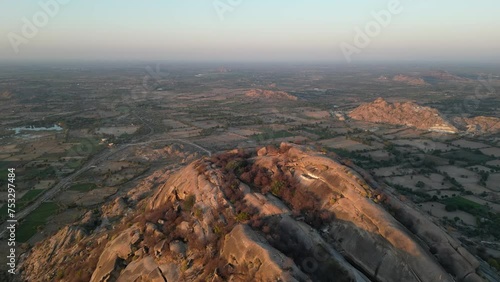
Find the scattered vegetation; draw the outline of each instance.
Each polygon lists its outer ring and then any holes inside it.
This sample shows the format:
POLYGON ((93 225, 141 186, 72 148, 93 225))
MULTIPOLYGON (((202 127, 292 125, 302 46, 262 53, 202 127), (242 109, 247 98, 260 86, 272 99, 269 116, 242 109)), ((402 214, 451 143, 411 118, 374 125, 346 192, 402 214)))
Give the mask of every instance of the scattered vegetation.
POLYGON ((462 150, 454 151, 442 154, 443 157, 445 157, 450 160, 457 161, 464 161, 468 163, 469 165, 473 165, 482 164, 493 159, 492 157, 483 154, 478 150, 471 151, 473 150, 460 149, 462 150))
POLYGON ((185 199, 183 203, 183 209, 189 212, 191 211, 196 201, 196 197, 193 195, 188 195, 185 199))
POLYGON ((284 138, 294 136, 293 134, 285 130, 275 131, 274 131, 269 130, 265 132, 260 134, 255 134, 251 136, 250 137, 255 140, 260 141, 268 140, 273 139, 284 138))
POLYGON ((79 183, 81 184, 76 184, 71 186, 69 189, 70 190, 81 192, 87 192, 92 190, 96 188, 98 186, 93 183, 79 183))

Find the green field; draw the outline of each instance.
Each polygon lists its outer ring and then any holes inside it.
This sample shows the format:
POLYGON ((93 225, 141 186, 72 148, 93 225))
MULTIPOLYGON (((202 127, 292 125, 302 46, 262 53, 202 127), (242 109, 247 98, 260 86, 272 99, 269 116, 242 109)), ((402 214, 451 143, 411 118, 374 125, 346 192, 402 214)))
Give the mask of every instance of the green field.
POLYGON ((56 172, 54 168, 50 166, 47 167, 39 169, 31 169, 27 170, 26 175, 25 173, 24 178, 25 180, 38 179, 47 179, 52 177, 56 175, 56 172))
POLYGON ((47 218, 55 214, 59 208, 58 204, 51 202, 43 203, 23 220, 16 231, 17 237, 17 242, 25 242, 31 238, 37 231, 37 227, 42 226, 43 227, 46 223, 47 218))
POLYGON ((473 152, 466 150, 457 150, 459 151, 454 151, 442 154, 441 156, 452 160, 459 161, 465 161, 470 165, 477 164, 481 164, 491 160, 495 158, 493 158, 485 155, 479 152, 473 152))
POLYGON ((35 199, 42 193, 46 190, 43 189, 32 189, 34 190, 29 190, 22 198, 17 201, 17 203, 16 208, 19 210, 23 208, 29 204, 29 203, 35 199))
POLYGON ((73 169, 76 169, 81 167, 82 163, 82 161, 80 160, 71 160, 66 163, 66 167, 73 169))
POLYGON ((487 216, 488 214, 488 208, 485 206, 459 196, 442 200, 445 205, 446 205, 446 209, 451 211, 454 210, 461 210, 471 214, 471 215, 478 216, 487 216))
POLYGON ((78 143, 79 144, 74 146, 69 150, 67 152, 67 156, 81 156, 85 157, 93 155, 97 153, 104 148, 104 145, 99 143, 99 140, 93 138, 90 138, 86 139, 82 139, 75 141, 77 140, 73 141, 78 143))
POLYGON ((333 133, 329 130, 322 129, 308 128, 301 128, 301 130, 318 136, 320 141, 321 140, 326 139, 333 138, 339 135, 340 134, 333 133))
POLYGON ((500 213, 495 213, 490 211, 488 207, 469 200, 462 197, 455 197, 447 199, 441 201, 446 204, 446 209, 450 211, 458 209, 466 212, 470 214, 482 219, 481 221, 478 221, 478 228, 474 234, 475 235, 481 235, 486 236, 493 235, 498 241, 500 238, 500 213))
POLYGON ((71 186, 69 189, 70 190, 82 192, 87 192, 92 190, 96 188, 96 185, 92 183, 79 183, 81 184, 76 184, 71 186))

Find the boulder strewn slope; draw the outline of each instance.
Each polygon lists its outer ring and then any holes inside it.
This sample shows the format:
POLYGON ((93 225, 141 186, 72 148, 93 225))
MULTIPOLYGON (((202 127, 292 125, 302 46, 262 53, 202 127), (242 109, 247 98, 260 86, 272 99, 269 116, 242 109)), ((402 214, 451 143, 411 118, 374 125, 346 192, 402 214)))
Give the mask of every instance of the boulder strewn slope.
POLYGON ((412 102, 401 102, 390 103, 382 98, 379 98, 370 103, 366 103, 361 105, 349 113, 349 117, 353 119, 377 123, 383 123, 409 126, 424 130, 443 132, 454 133, 458 132, 457 128, 443 118, 437 110, 429 107, 424 107, 412 102))
POLYGON ((338 161, 306 148, 282 144, 280 148, 266 147, 256 152, 233 151, 198 160, 176 172, 156 172, 128 195, 88 215, 85 220, 63 229, 52 237, 35 246, 22 263, 21 274, 26 281, 408 281, 482 281, 475 271, 478 266, 477 260, 441 229, 420 213, 374 185, 373 181, 338 161))
POLYGON ((500 132, 500 118, 495 117, 477 116, 478 117, 466 118, 459 118, 455 119, 455 122, 466 130, 466 132, 474 134, 495 134, 500 132))

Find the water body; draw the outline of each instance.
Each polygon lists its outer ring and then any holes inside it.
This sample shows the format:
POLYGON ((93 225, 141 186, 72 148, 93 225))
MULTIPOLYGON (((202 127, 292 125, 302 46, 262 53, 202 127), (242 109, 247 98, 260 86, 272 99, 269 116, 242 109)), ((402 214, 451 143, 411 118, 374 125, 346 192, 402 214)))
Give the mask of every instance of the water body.
POLYGON ((63 130, 63 128, 57 125, 53 125, 52 127, 37 127, 33 126, 21 127, 12 128, 11 130, 14 130, 16 135, 19 134, 24 131, 59 131, 63 130))

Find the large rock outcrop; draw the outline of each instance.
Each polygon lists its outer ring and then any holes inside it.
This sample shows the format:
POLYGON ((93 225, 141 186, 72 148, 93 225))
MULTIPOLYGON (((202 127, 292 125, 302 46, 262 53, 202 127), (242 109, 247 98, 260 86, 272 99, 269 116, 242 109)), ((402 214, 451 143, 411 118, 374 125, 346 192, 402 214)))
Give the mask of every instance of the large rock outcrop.
POLYGON ((384 123, 398 125, 403 125, 417 128, 418 129, 441 132, 454 133, 458 132, 457 128, 443 118, 437 110, 429 107, 424 107, 412 102, 401 102, 390 103, 382 98, 379 98, 370 103, 366 103, 359 106, 349 113, 349 117, 353 119, 377 123, 384 123))
POLYGON ((456 118, 454 121, 460 126, 464 128, 467 133, 476 134, 495 134, 500 132, 500 118, 495 117, 477 116, 478 117, 466 118, 456 118))
MULTIPOLYGON (((374 189, 373 179, 366 179, 353 169, 309 149, 284 144, 279 148, 269 147, 255 152, 231 151, 195 161, 183 169, 173 173, 155 173, 144 181, 137 189, 144 199, 138 202, 134 192, 103 207, 100 216, 109 219, 107 227, 90 225, 88 218, 62 230, 51 238, 36 246, 22 263, 21 277, 27 281, 294 281, 482 281, 475 271, 478 266, 477 260, 444 231, 411 207, 401 202, 388 192, 383 196, 390 201, 375 201, 385 192, 379 187, 374 189), (110 216, 109 210, 119 204, 120 208, 110 216), (151 191, 148 197, 144 191, 147 186, 151 191)), ((105 222, 92 218, 92 222, 105 222)))

